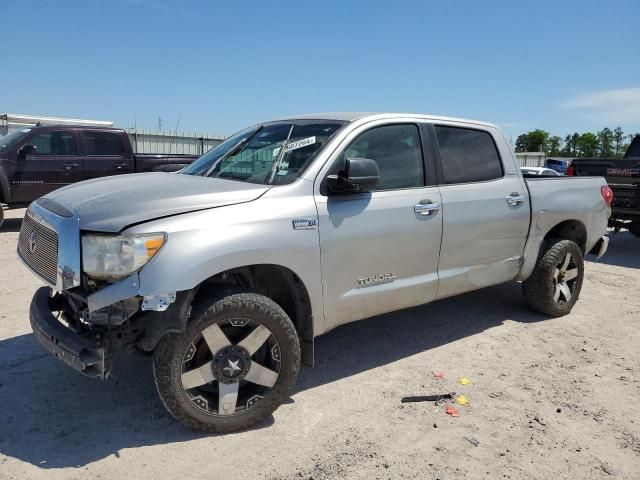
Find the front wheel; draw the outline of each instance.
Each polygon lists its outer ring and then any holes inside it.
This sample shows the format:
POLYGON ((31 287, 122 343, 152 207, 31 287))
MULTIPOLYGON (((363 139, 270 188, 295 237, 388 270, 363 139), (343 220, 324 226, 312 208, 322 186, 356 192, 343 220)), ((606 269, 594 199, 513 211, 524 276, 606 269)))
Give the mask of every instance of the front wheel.
POLYGON ((523 293, 525 301, 531 309, 552 317, 558 317, 568 314, 576 303, 581 290, 584 274, 584 264, 582 251, 575 242, 568 240, 552 240, 545 243, 543 251, 531 276, 523 282, 523 293))
POLYGON ((166 334, 155 350, 153 360, 155 381, 161 399, 168 410, 178 421, 190 428, 208 432, 228 432, 247 428, 268 416, 286 399, 297 378, 300 361, 300 350, 298 337, 292 322, 280 306, 267 297, 249 292, 239 292, 212 300, 207 300, 195 306, 185 332, 181 334, 166 334))

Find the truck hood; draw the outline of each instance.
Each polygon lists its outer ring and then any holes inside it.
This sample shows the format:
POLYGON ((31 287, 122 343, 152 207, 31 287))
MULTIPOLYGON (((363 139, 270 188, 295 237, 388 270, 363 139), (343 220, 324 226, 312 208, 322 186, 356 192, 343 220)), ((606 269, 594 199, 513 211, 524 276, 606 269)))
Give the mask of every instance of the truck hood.
POLYGON ((80 229, 103 232, 118 232, 130 225, 163 217, 199 210, 247 202, 257 199, 268 190, 270 186, 213 178, 158 172, 137 174, 121 175, 91 180, 71 185, 47 194, 44 198, 54 201, 73 210, 79 215, 80 229))

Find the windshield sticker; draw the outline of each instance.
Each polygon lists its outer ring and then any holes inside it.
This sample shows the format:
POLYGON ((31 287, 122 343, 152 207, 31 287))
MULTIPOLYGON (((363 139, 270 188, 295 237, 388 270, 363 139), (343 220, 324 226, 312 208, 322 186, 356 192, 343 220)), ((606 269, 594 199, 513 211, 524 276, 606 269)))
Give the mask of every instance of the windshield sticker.
POLYGON ((284 149, 285 153, 291 151, 305 147, 316 143, 316 138, 317 137, 314 136, 310 137, 287 144, 284 149))
MULTIPOLYGON (((289 143, 285 146, 284 153, 285 153, 311 145, 316 144, 316 137, 312 136, 304 139, 289 143)), ((276 157, 280 154, 281 147, 276 147, 272 152, 272 157, 276 157)))

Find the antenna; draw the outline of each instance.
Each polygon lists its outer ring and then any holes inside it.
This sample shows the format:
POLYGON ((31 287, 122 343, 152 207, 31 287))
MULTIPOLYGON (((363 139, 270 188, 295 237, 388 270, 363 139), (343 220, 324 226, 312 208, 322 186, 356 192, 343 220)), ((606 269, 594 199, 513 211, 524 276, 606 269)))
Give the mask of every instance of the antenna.
POLYGON ((170 144, 169 150, 169 154, 171 154, 173 143, 174 143, 176 138, 177 138, 177 132, 178 128, 181 118, 181 112, 178 116, 174 133, 174 136, 170 144))

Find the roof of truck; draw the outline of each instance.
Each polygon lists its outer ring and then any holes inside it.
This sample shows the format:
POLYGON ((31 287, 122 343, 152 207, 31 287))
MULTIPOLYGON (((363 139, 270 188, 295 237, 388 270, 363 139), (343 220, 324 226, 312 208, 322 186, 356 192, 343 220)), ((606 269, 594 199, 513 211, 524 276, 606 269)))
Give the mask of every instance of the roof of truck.
POLYGON ((407 113, 375 112, 326 112, 324 113, 318 113, 295 115, 279 119, 282 120, 306 119, 323 120, 334 120, 351 122, 357 120, 367 117, 371 117, 371 119, 399 116, 400 117, 412 117, 438 121, 449 121, 467 123, 493 127, 497 126, 491 123, 482 121, 462 118, 441 116, 425 114, 407 113))

